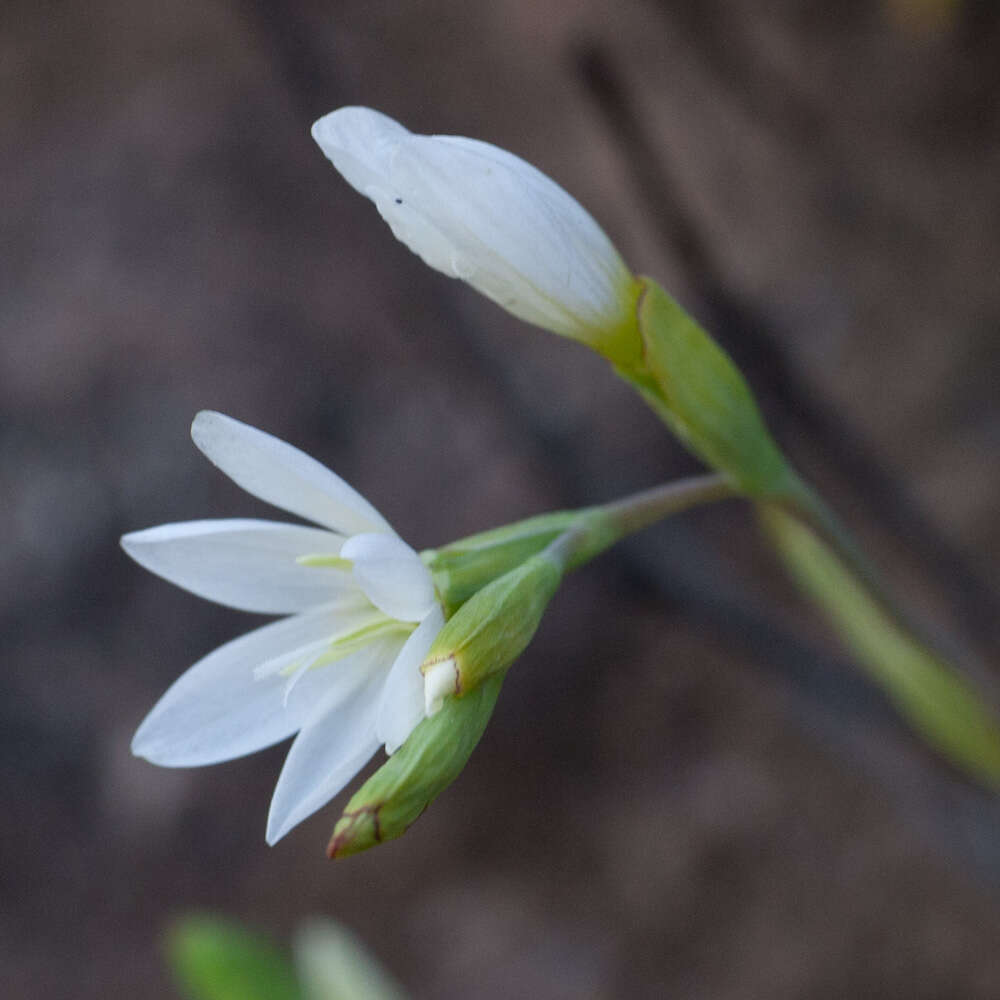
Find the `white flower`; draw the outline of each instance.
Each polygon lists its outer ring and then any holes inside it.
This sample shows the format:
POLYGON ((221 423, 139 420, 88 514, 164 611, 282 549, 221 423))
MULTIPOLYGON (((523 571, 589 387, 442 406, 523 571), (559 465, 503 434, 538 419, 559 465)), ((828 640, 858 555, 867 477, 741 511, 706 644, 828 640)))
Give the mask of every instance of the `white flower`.
POLYGON ((444 621, 428 568, 367 501, 331 471, 292 446, 226 416, 205 411, 192 424, 192 438, 204 454, 237 484, 257 497, 323 527, 244 519, 196 521, 165 525, 122 537, 123 549, 145 568, 206 599, 246 611, 290 615, 230 641, 196 663, 172 685, 139 727, 132 744, 133 753, 164 766, 194 766, 226 761, 258 750, 296 734, 271 801, 266 837, 271 844, 335 796, 383 743, 391 754, 424 716, 423 684, 419 667, 444 621))
POLYGON ((312 126, 312 135, 328 158, 354 188, 371 199, 396 236, 430 266, 450 276, 459 277, 520 318, 557 333, 594 343, 605 333, 634 323, 635 281, 617 251, 593 218, 563 189, 527 162, 491 144, 462 137, 416 135, 376 110, 348 106, 324 116, 312 126))

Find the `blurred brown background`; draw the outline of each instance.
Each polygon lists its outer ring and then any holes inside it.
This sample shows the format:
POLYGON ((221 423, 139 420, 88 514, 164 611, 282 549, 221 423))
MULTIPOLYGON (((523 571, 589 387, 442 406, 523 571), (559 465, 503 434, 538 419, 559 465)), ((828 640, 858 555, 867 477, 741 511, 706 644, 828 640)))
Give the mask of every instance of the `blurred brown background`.
POLYGON ((492 725, 463 777, 403 839, 337 865, 322 855, 336 804, 268 850, 263 826, 283 747, 210 770, 162 771, 129 756, 130 734, 172 678, 212 647, 258 622, 179 592, 130 564, 116 546, 121 532, 186 518, 271 514, 212 470, 186 436, 196 410, 215 407, 292 441, 345 475, 419 548, 546 509, 599 501, 696 468, 640 402, 585 350, 517 323, 464 286, 425 269, 337 176, 308 137, 311 120, 343 103, 368 103, 418 130, 475 135, 514 150, 559 180, 594 212, 635 268, 656 275, 713 328, 748 371, 778 436, 856 528, 906 599, 961 645, 988 686, 1000 665, 998 323, 1000 319, 1000 15, 992 2, 537 0, 297 3, 94 0, 87 4, 7 0, 0 13, 0 290, 0 487, 6 526, 0 557, 0 801, 0 978, 6 998, 173 997, 158 943, 168 920, 195 907, 226 912, 285 940, 303 914, 326 913, 355 928, 416 997, 993 998, 1000 996, 1000 808, 915 742, 786 583, 739 504, 701 512, 655 530, 570 579, 508 682, 492 725))

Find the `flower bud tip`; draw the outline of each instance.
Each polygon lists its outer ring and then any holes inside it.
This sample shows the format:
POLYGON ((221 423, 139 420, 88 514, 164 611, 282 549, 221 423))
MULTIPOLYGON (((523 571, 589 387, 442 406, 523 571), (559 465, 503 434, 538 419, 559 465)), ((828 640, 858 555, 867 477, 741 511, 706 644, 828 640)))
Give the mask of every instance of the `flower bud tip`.
POLYGON ((382 841, 382 835, 379 818, 379 806, 367 806, 350 813, 345 813, 336 825, 327 848, 327 857, 332 860, 349 856, 361 852, 382 841))
POLYGON ((428 718, 434 715, 443 707, 444 698, 450 695, 456 695, 461 692, 460 673, 454 657, 444 659, 425 664, 424 673, 424 683, 425 711, 428 718))

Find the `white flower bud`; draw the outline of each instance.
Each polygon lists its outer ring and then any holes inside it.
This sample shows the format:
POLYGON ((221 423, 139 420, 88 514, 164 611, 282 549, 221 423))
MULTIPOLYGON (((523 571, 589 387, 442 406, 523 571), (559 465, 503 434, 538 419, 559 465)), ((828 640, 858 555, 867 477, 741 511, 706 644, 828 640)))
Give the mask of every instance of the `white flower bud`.
POLYGON ((463 280, 518 317, 549 330, 600 347, 619 338, 623 328, 633 329, 637 284, 622 259, 599 225, 567 192, 527 162, 491 144, 462 137, 416 135, 376 110, 348 106, 324 116, 313 125, 312 135, 336 168, 355 189, 371 199, 396 236, 433 268, 463 280))

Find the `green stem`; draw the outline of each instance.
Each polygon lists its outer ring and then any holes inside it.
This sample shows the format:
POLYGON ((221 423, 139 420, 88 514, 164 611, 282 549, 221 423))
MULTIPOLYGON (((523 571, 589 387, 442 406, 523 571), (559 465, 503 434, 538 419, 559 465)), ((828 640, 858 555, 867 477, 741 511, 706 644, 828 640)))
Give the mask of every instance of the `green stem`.
MULTIPOLYGON (((922 624, 898 605, 861 548, 821 498, 792 469, 766 427, 749 385, 731 359, 691 315, 651 278, 640 278, 641 292, 636 304, 636 323, 643 349, 639 357, 615 359, 616 370, 635 387, 684 446, 739 487, 739 495, 758 504, 760 517, 796 579, 828 615, 870 674, 880 683, 923 736, 971 773, 986 777, 994 787, 1000 787, 1000 728, 972 685, 956 671, 922 624)), ((600 544, 580 542, 581 559, 600 550, 600 544)), ((632 512, 623 514, 625 525, 632 512)))
POLYGON ((664 484, 603 505, 542 515, 465 538, 438 549, 424 551, 421 556, 434 575, 436 589, 448 617, 491 581, 514 569, 552 544, 552 554, 563 570, 574 569, 584 564, 618 541, 666 517, 697 505, 738 496, 739 492, 724 475, 712 473, 664 484))
POLYGON ((793 485, 789 492, 787 503, 779 505, 811 529, 829 546, 873 602, 899 627, 910 634, 912 638, 942 656, 953 658, 954 650, 941 650, 939 640, 932 636, 924 624, 900 604, 888 588, 881 575, 860 547, 849 530, 814 489, 795 475, 793 485))
POLYGON ((566 532, 573 537, 561 544, 568 549, 565 555, 565 564, 567 571, 581 566, 621 540, 650 526, 667 517, 697 506, 739 496, 740 492, 723 474, 709 473, 663 484, 606 504, 580 511, 580 519, 566 532))
POLYGON ((760 505, 760 519, 795 580, 829 616, 842 639, 872 679, 880 685, 917 732, 955 764, 993 789, 1000 789, 1000 734, 993 711, 973 684, 921 638, 919 632, 880 599, 875 599, 869 587, 833 546, 801 516, 775 503, 760 505))

